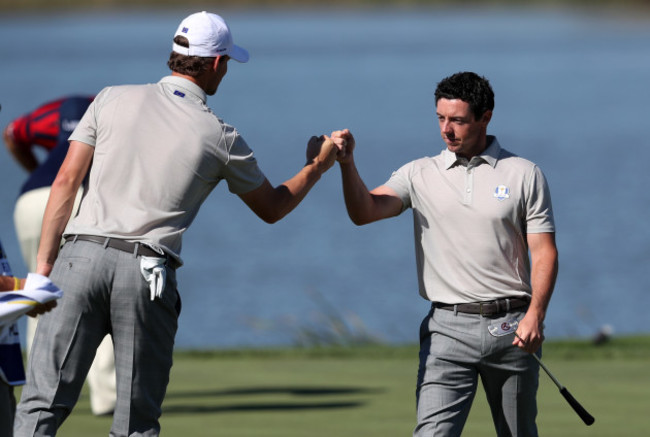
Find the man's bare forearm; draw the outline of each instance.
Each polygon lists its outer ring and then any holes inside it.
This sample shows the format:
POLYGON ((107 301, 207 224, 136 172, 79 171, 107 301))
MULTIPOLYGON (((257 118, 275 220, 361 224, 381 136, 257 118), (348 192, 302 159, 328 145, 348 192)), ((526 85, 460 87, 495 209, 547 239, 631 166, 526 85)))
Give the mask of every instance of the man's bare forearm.
POLYGON ((58 254, 62 234, 71 215, 77 190, 72 184, 59 181, 53 185, 44 215, 41 236, 37 258, 37 273, 47 276, 50 272, 58 254))
POLYGON ((72 141, 65 159, 53 184, 43 218, 40 243, 37 258, 37 273, 48 276, 57 257, 62 234, 71 216, 77 192, 87 172, 91 162, 94 150, 91 146, 77 141, 72 141))
POLYGON ((373 199, 367 187, 360 176, 355 164, 354 159, 350 159, 349 161, 340 165, 344 198, 348 214, 353 223, 360 225, 366 224, 371 221, 367 213, 373 208, 373 199))

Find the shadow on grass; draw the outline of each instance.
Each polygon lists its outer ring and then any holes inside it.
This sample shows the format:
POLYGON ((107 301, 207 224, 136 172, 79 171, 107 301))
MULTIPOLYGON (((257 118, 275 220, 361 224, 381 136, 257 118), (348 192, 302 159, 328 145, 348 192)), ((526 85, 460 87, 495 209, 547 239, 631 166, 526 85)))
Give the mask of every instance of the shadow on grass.
POLYGON ((185 399, 208 398, 216 398, 232 396, 251 396, 282 395, 303 396, 307 397, 341 395, 375 394, 384 391, 379 389, 374 389, 350 387, 335 388, 329 387, 313 387, 300 386, 296 387, 257 387, 221 390, 172 391, 168 392, 162 414, 193 414, 243 411, 281 411, 304 410, 323 410, 347 408, 356 408, 366 405, 365 401, 327 401, 315 402, 275 401, 267 403, 263 402, 244 402, 234 405, 218 405, 192 404, 174 405, 174 401, 185 399))
POLYGON ((338 388, 326 387, 306 387, 298 386, 296 387, 258 387, 218 390, 174 391, 167 392, 166 399, 201 397, 214 397, 244 395, 270 395, 285 394, 299 396, 341 395, 370 394, 375 394, 384 391, 380 389, 375 389, 347 387, 338 388))
POLYGON ((353 402, 337 402, 315 403, 287 403, 289 402, 267 404, 261 403, 245 403, 237 405, 217 405, 213 406, 201 405, 172 405, 163 407, 163 414, 167 416, 171 414, 204 414, 234 412, 240 411, 243 412, 276 411, 323 410, 349 408, 357 408, 367 404, 364 402, 355 401, 353 402))

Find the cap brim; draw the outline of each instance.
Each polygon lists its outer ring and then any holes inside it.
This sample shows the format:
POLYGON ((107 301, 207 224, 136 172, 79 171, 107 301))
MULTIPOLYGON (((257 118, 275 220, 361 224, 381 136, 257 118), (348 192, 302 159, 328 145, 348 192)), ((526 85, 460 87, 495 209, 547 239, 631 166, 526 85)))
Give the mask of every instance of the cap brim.
POLYGON ((244 63, 248 62, 249 58, 249 54, 248 51, 234 44, 229 54, 230 58, 231 58, 239 62, 244 63))

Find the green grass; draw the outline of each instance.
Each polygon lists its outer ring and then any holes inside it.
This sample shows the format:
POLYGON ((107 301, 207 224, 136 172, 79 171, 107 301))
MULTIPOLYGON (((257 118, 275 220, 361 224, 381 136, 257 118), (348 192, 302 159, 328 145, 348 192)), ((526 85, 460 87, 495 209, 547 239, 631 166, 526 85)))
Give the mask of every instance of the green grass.
MULTIPOLYGON (((343 347, 267 350, 205 351, 177 352, 161 420, 163 436, 262 436, 269 437, 338 436, 406 436, 411 434, 414 423, 414 389, 417 361, 417 347, 368 346, 352 348, 343 347)), ((650 337, 616 338, 604 345, 596 347, 585 341, 550 341, 545 346, 544 361, 554 374, 597 420, 591 427, 585 426, 559 393, 552 381, 542 372, 540 378, 538 427, 543 436, 646 436, 650 406, 650 337)), ((91 416, 86 390, 59 434, 65 437, 107 435, 111 418, 91 416)), ((489 410, 481 389, 474 403, 464 434, 468 436, 494 436, 489 410)))

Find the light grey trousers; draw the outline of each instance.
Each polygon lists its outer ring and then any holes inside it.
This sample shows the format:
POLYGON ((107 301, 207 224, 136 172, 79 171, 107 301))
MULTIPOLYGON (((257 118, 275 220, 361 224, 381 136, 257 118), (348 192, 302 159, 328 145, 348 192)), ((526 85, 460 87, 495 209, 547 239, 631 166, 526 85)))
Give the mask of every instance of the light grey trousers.
POLYGON ((140 259, 129 253, 86 241, 68 242, 63 246, 50 276, 53 282, 63 290, 64 295, 54 310, 41 316, 29 359, 26 383, 17 410, 14 432, 16 437, 37 436, 54 436, 58 428, 71 412, 77 400, 98 346, 106 334, 111 334, 114 344, 117 386, 117 400, 110 436, 157 436, 160 430, 159 419, 172 364, 172 354, 180 306, 180 299, 176 289, 176 278, 174 269, 167 268, 167 282, 161 297, 151 301, 149 286, 140 273, 140 259))
POLYGON ((537 412, 536 397, 538 384, 539 366, 534 358, 519 348, 512 345, 513 335, 494 337, 487 331, 490 324, 523 318, 524 312, 516 311, 489 317, 433 308, 420 325, 420 359, 417 384, 417 425, 412 435, 419 437, 445 437, 460 436, 470 411, 480 377, 489 403, 495 428, 499 437, 537 437, 536 416, 537 412))
MULTIPOLYGON (((14 211, 14 224, 22 255, 29 272, 35 272, 37 267, 37 254, 40 240, 43 217, 51 189, 50 185, 25 192, 18 197, 14 211)), ((90 395, 91 411, 95 414, 100 415, 110 413, 114 411, 116 397, 115 378, 115 371, 112 340, 108 335, 98 349, 87 379, 90 395)), ((27 317, 25 335, 27 355, 29 354, 36 329, 38 318, 27 317)), ((73 217, 77 211, 83 192, 83 187, 80 187, 75 198, 73 209, 73 217)))

